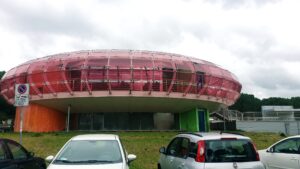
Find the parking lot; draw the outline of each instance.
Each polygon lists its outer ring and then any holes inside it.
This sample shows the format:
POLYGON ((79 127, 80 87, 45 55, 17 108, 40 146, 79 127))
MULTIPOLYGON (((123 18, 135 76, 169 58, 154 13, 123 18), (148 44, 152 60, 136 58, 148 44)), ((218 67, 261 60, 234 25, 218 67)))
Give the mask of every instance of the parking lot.
MULTIPOLYGON (((137 154, 137 160, 134 161, 131 166, 131 169, 153 169, 157 168, 157 162, 159 158, 159 148, 166 145, 170 141, 172 137, 179 133, 176 132, 113 132, 113 134, 118 134, 126 148, 129 153, 137 154)), ((86 134, 86 132, 73 132, 67 133, 62 132, 58 133, 23 133, 23 145, 30 151, 34 152, 38 156, 45 158, 49 155, 55 155, 60 148, 64 145, 64 143, 72 137, 79 134, 86 134)), ((269 146, 275 142, 283 138, 280 134, 266 133, 242 132, 242 134, 250 137, 255 143, 258 149, 263 149, 269 146)), ((14 140, 19 141, 19 133, 1 133, 0 136, 2 138, 9 138, 14 140)))

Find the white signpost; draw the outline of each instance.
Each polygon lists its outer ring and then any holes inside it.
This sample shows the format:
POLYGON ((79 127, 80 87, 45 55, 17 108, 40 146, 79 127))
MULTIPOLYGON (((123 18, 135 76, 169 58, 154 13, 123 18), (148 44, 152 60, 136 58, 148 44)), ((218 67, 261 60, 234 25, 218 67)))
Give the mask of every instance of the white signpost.
POLYGON ((20 107, 21 111, 20 109, 20 144, 22 144, 22 139, 23 121, 23 116, 25 107, 28 106, 29 102, 29 84, 16 84, 15 87, 15 104, 13 104, 17 107, 20 107))

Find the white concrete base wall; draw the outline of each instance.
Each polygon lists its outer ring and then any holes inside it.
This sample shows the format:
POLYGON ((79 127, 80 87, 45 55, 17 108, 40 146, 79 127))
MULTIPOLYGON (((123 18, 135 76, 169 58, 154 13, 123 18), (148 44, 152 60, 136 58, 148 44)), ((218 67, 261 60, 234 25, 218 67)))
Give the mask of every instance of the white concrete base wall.
POLYGON ((300 134, 300 121, 290 121, 292 122, 286 121, 243 121, 237 121, 236 124, 238 130, 248 131, 257 132, 269 132, 280 133, 284 133, 287 135, 296 135, 300 134))

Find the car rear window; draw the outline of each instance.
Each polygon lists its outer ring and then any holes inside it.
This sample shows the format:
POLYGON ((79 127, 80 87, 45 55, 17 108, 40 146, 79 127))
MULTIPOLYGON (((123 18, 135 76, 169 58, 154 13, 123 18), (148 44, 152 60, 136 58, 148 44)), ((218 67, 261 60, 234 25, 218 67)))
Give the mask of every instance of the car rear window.
POLYGON ((243 162, 256 161, 256 152, 254 148, 252 143, 248 140, 227 139, 225 140, 210 140, 206 141, 206 145, 205 147, 206 151, 205 156, 205 161, 209 163, 210 162, 216 163, 217 162, 243 162))

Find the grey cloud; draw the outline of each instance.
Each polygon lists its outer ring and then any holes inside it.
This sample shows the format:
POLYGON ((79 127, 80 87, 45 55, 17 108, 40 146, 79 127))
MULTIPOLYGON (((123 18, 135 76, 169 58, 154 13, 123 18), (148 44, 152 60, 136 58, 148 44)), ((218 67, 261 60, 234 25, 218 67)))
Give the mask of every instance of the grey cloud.
POLYGON ((299 96, 300 91, 299 87, 298 89, 291 90, 283 88, 275 91, 271 91, 269 90, 264 93, 266 94, 265 98, 272 97, 284 97, 288 98, 292 97, 299 96))
MULTIPOLYGON (((152 48, 155 46, 167 46, 178 42, 182 39, 181 35, 182 31, 182 29, 180 25, 177 21, 170 18, 165 18, 156 23, 150 23, 146 21, 144 21, 143 27, 139 32, 139 38, 140 36, 146 45, 144 46, 152 48)), ((134 36, 134 35, 135 34, 131 35, 134 36)))
MULTIPOLYGON (((74 6, 70 6, 66 7, 64 11, 60 11, 50 8, 46 8, 45 4, 41 4, 39 8, 32 9, 24 7, 18 3, 13 3, 10 1, 4 1, 6 0, 0 2, 0 10, 8 17, 10 29, 14 29, 22 33, 37 34, 63 34, 75 36, 91 36, 96 33, 98 34, 102 31, 95 25, 89 21, 89 18, 85 17, 80 13, 80 9, 74 6)), ((106 36, 103 33, 102 36, 106 36)))
POLYGON ((276 38, 275 40, 274 35, 270 34, 268 29, 263 27, 253 28, 248 28, 241 26, 230 27, 220 28, 214 26, 208 23, 199 23, 192 25, 185 25, 184 30, 190 32, 197 38, 201 41, 210 41, 217 44, 221 48, 231 52, 237 55, 253 58, 253 55, 260 54, 260 55, 265 53, 272 49, 277 43, 276 38), (235 41, 237 37, 242 40, 242 39, 247 41, 247 45, 239 47, 240 43, 235 41), (254 47, 254 51, 252 48, 249 52, 248 46, 254 47))
POLYGON ((272 34, 270 34, 268 29, 263 27, 261 27, 252 29, 246 28, 241 28, 231 29, 231 32, 236 32, 236 34, 237 34, 248 39, 249 41, 250 42, 256 46, 257 46, 260 51, 267 50, 268 50, 277 43, 276 42, 276 41, 272 34))
POLYGON ((221 4, 224 9, 234 9, 244 7, 248 7, 250 5, 258 6, 259 7, 265 5, 269 3, 276 3, 282 0, 205 0, 205 2, 212 3, 214 3, 221 4))
POLYGON ((271 35, 265 34, 261 32, 255 35, 250 33, 247 35, 243 37, 247 39, 248 44, 254 48, 247 48, 247 46, 243 46, 242 48, 232 47, 226 46, 226 44, 222 44, 225 49, 232 52, 233 55, 239 56, 251 64, 255 63, 258 64, 267 62, 272 63, 276 63, 274 64, 285 62, 291 62, 300 61, 300 50, 296 48, 286 46, 282 47, 283 44, 279 42, 271 35))
POLYGON ((266 58, 271 59, 277 60, 279 61, 296 62, 296 61, 300 62, 300 49, 294 49, 296 48, 291 49, 287 48, 282 49, 284 50, 272 50, 268 53, 266 54, 266 58))
POLYGON ((27 42, 32 44, 32 48, 38 48, 45 45, 49 46, 54 43, 58 35, 67 36, 74 38, 74 42, 69 42, 76 48, 88 48, 91 46, 96 46, 92 43, 97 43, 102 48, 140 48, 145 49, 154 48, 157 46, 167 46, 178 42, 181 38, 181 33, 182 31, 180 25, 176 19, 168 18, 162 18, 158 21, 154 22, 150 22, 147 20, 141 20, 142 23, 136 27, 132 27, 124 20, 124 26, 116 30, 122 32, 114 32, 114 30, 110 30, 105 24, 101 25, 102 18, 108 16, 91 16, 81 13, 79 8, 78 10, 76 6, 69 4, 65 7, 64 11, 58 11, 49 7, 45 8, 41 2, 40 7, 33 10, 22 6, 22 4, 13 3, 9 1, 0 1, 0 11, 6 14, 9 21, 7 27, 24 35, 28 38, 27 42), (92 22, 90 17, 94 17, 94 20, 99 20, 99 23, 92 22))
POLYGON ((134 29, 131 25, 126 25, 122 28, 122 32, 115 32, 111 31, 111 32, 107 31, 107 37, 105 38, 95 35, 94 39, 88 38, 77 39, 73 42, 70 44, 76 49, 106 48, 109 49, 139 49, 156 50, 163 47, 167 48, 168 46, 173 45, 182 40, 182 29, 176 21, 169 18, 162 19, 157 22, 142 21, 141 25, 136 23, 134 29), (95 43, 97 44, 95 47, 95 43))
POLYGON ((215 44, 226 51, 229 51, 233 55, 237 56, 241 58, 250 64, 260 62, 265 59, 269 59, 271 53, 273 48, 279 45, 277 41, 274 36, 275 35, 270 34, 268 29, 261 27, 252 29, 243 27, 235 27, 215 28, 208 24, 201 27, 204 27, 204 29, 191 30, 191 32, 195 32, 194 35, 200 40, 205 40, 215 44))
POLYGON ((200 40, 203 41, 212 37, 215 32, 213 32, 213 30, 212 26, 208 23, 202 22, 203 23, 199 23, 194 25, 186 25, 184 26, 184 30, 188 30, 189 31, 196 37, 200 40))
POLYGON ((270 65, 267 67, 261 67, 257 66, 252 73, 252 74, 249 75, 250 77, 256 85, 268 90, 273 91, 278 89, 279 91, 282 88, 290 90, 298 90, 300 85, 300 81, 296 81, 292 75, 291 75, 278 65, 270 65))
POLYGON ((214 41, 222 48, 241 58, 251 64, 255 63, 257 64, 266 62, 273 63, 279 63, 283 61, 289 62, 300 61, 300 49, 292 47, 286 46, 276 39, 275 35, 271 34, 267 28, 261 27, 254 29, 240 27, 238 28, 230 28, 223 30, 215 30, 212 34, 220 34, 216 36, 222 36, 225 38, 217 37, 213 38, 218 40, 214 41), (248 44, 240 46, 239 45, 230 43, 235 41, 231 38, 236 36, 240 39, 245 39, 248 44), (250 48, 247 47, 250 46, 250 48))
MULTIPOLYGON (((109 37, 104 45, 110 48, 143 49, 155 49, 169 46, 177 43, 182 40, 182 28, 177 21, 170 18, 163 18, 157 22, 151 22, 144 20, 140 22, 142 23, 137 25, 134 28, 130 26, 124 26, 123 31, 124 33, 120 33, 118 32, 109 34, 109 37)), ((97 41, 100 42, 104 40, 98 39, 97 41)))
MULTIPOLYGON (((70 46, 74 45, 74 50, 83 48, 76 44, 82 43, 81 46, 89 46, 88 43, 99 40, 102 41, 108 41, 109 37, 109 31, 97 23, 92 23, 88 15, 81 13, 82 10, 77 8, 77 6, 71 4, 64 4, 67 6, 62 10, 57 10, 43 4, 43 1, 39 2, 37 7, 31 8, 15 1, 8 1, 4 0, 0 2, 0 12, 2 19, 5 18, 5 24, 0 25, 3 27, 17 35, 22 44, 18 44, 27 55, 22 57, 29 59, 37 56, 30 53, 44 53, 43 50, 52 48, 54 52, 57 50, 53 48, 59 38, 64 37, 73 39, 66 46, 70 46)), ((101 18, 106 16, 89 16, 91 17, 98 17, 100 21, 101 18)))

